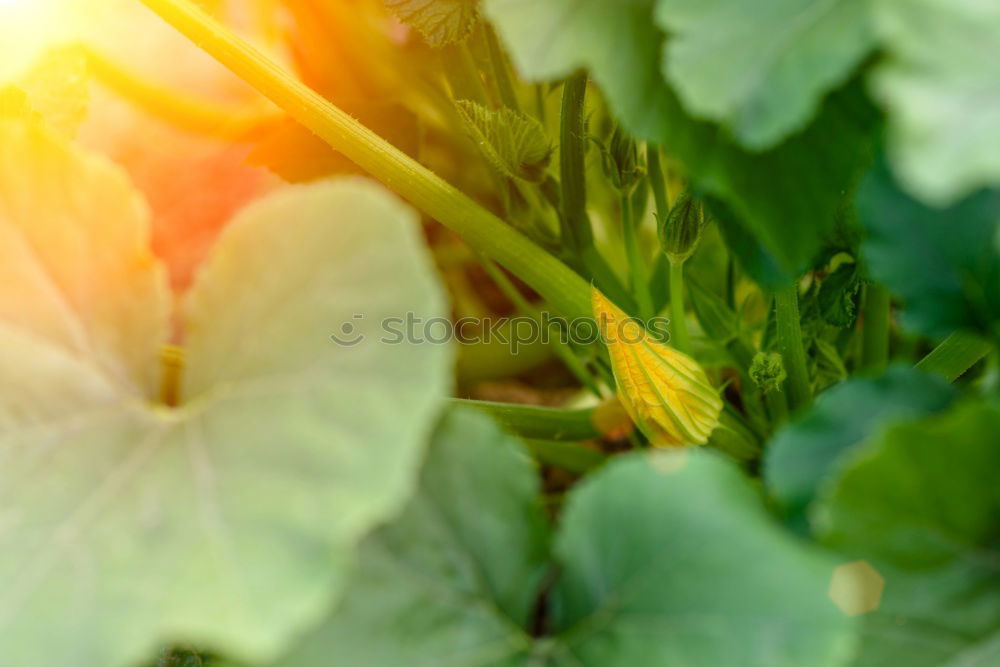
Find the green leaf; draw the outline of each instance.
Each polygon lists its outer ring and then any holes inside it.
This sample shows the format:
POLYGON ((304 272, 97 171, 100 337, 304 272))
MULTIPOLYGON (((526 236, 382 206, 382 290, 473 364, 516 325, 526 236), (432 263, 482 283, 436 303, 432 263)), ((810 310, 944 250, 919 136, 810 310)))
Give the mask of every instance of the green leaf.
POLYGON ((463 41, 469 36, 479 20, 478 0, 385 0, 387 6, 404 22, 417 29, 424 37, 430 46, 437 48, 463 41))
POLYGON ((894 168, 911 194, 931 204, 947 205, 984 186, 1000 183, 1000 59, 992 57, 1000 40, 1000 5, 993 0, 873 0, 874 21, 889 58, 871 76, 871 89, 889 110, 890 150, 894 168))
POLYGON ((0 664, 105 667, 133 664, 166 642, 190 642, 242 658, 265 659, 282 649, 291 636, 319 618, 342 581, 356 541, 401 506, 412 485, 425 440, 449 383, 449 349, 441 346, 379 344, 380 320, 409 311, 426 318, 447 312, 411 212, 378 187, 358 181, 289 188, 247 208, 225 231, 176 322, 188 349, 181 402, 175 409, 158 401, 158 354, 166 338, 169 299, 164 271, 150 251, 148 211, 120 171, 26 124, 0 123, 0 342, 0 628, 0 664), (367 340, 345 347, 330 340, 351 322, 367 340))
POLYGON ((293 653, 280 661, 281 667, 315 667, 332 663, 370 667, 492 667, 523 665, 534 644, 526 629, 549 562, 546 520, 541 510, 537 477, 523 448, 483 415, 464 409, 450 412, 435 436, 421 478, 420 488, 402 515, 367 539, 359 555, 359 566, 343 602, 325 623, 309 635, 293 653))
POLYGON ((492 110, 472 101, 458 100, 457 108, 465 124, 466 131, 493 168, 503 176, 539 183, 544 177, 552 156, 553 148, 544 128, 538 120, 521 112, 507 108, 492 110))
POLYGON ((867 179, 858 196, 859 219, 869 234, 862 251, 873 277, 887 286, 903 300, 903 325, 933 337, 942 337, 960 329, 995 337, 1000 335, 1000 251, 994 241, 1000 230, 1000 189, 982 191, 946 209, 931 208, 913 199, 899 188, 884 165, 879 165, 867 179))
POLYGON ((657 22, 672 35, 666 49, 665 70, 687 110, 694 116, 713 120, 729 128, 741 144, 756 151, 771 148, 792 133, 807 126, 827 93, 843 84, 874 45, 867 0, 761 0, 751 3, 741 0, 657 0, 657 22))
POLYGON ((816 295, 816 304, 819 312, 826 324, 840 328, 848 328, 854 325, 857 318, 858 304, 862 282, 858 274, 859 268, 857 262, 849 261, 844 263, 824 278, 816 295))
POLYGON ((821 394, 809 412, 777 433, 767 449, 764 471, 766 485, 784 514, 795 524, 804 529, 807 508, 812 503, 821 484, 849 454, 871 436, 893 422, 934 413, 945 409, 955 397, 955 391, 943 380, 911 368, 899 366, 888 369, 885 375, 878 378, 854 378, 821 394))
POLYGON ((599 665, 603 667, 693 665, 718 665, 812 667, 844 664, 853 649, 853 625, 826 596, 833 564, 786 534, 769 517, 758 494, 736 467, 709 451, 689 450, 621 458, 587 479, 568 501, 556 549, 563 570, 551 602, 556 639, 550 664, 557 666, 599 665))
POLYGON ((856 84, 830 96, 812 124, 774 149, 758 154, 739 147, 716 125, 695 120, 688 116, 660 73, 666 39, 654 23, 655 0, 546 0, 486 0, 483 8, 509 46, 512 58, 522 75, 531 80, 552 80, 561 78, 580 68, 587 68, 603 90, 614 113, 634 136, 654 141, 683 162, 697 189, 724 200, 743 228, 759 237, 784 271, 795 274, 806 267, 835 223, 845 196, 868 163, 877 117, 856 84))
POLYGON ((825 542, 851 557, 865 559, 884 580, 884 594, 876 611, 866 618, 862 650, 858 665, 874 667, 893 663, 915 667, 944 665, 983 666, 997 664, 1000 654, 1000 595, 998 527, 1000 523, 1000 488, 996 478, 1000 457, 996 436, 1000 429, 1000 409, 994 404, 971 403, 940 416, 897 426, 877 437, 857 454, 824 494, 816 511, 816 523, 825 542))

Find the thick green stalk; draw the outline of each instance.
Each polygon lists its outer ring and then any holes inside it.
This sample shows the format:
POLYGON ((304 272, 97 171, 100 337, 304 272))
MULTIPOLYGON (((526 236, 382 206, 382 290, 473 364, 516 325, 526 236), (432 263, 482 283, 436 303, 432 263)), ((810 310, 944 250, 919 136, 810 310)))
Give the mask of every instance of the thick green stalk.
POLYGON ((768 414, 771 420, 772 427, 776 427, 787 421, 788 413, 788 404, 786 395, 784 391, 774 390, 765 394, 765 400, 768 410, 768 414))
POLYGON ((489 413, 499 424, 512 433, 521 437, 554 441, 579 441, 600 438, 601 434, 594 424, 594 409, 572 410, 507 403, 454 399, 450 402, 456 406, 470 407, 489 413))
POLYGON ((326 142, 429 216, 456 232, 471 246, 497 261, 527 283, 555 308, 568 317, 591 317, 590 287, 579 275, 451 185, 390 144, 289 74, 188 0, 140 0, 192 41, 267 97, 326 142))
POLYGON ((587 210, 587 196, 585 162, 587 148, 585 110, 587 86, 587 76, 581 72, 570 77, 564 84, 560 125, 560 174, 562 194, 561 199, 563 211, 563 241, 577 252, 593 244, 593 234, 587 210))
POLYGON ((691 354, 691 346, 685 311, 684 292, 683 262, 670 262, 669 286, 670 292, 671 331, 673 335, 670 345, 687 354, 691 354))
POLYGON ((801 329, 798 302, 798 282, 794 283, 775 292, 776 326, 779 350, 788 376, 785 384, 791 410, 798 410, 808 405, 811 400, 811 390, 801 329))
POLYGON ((631 194, 626 193, 621 196, 621 223, 630 279, 630 288, 636 300, 640 317, 645 321, 651 319, 655 314, 637 238, 637 222, 634 218, 631 194))
POLYGON ((866 290, 863 315, 862 345, 860 371, 874 374, 883 370, 888 363, 889 351, 890 317, 890 293, 884 286, 874 283, 870 283, 866 290))
POLYGON ((591 276, 601 290, 619 306, 629 312, 635 311, 635 302, 594 244, 592 226, 587 210, 586 166, 587 140, 585 106, 588 81, 585 73, 578 73, 570 77, 564 84, 560 122, 560 142, 561 232, 563 244, 574 254, 579 268, 591 276))
POLYGON ((943 376, 950 382, 954 382, 973 366, 987 355, 993 348, 991 343, 974 335, 963 332, 955 332, 950 335, 916 365, 919 370, 943 376))

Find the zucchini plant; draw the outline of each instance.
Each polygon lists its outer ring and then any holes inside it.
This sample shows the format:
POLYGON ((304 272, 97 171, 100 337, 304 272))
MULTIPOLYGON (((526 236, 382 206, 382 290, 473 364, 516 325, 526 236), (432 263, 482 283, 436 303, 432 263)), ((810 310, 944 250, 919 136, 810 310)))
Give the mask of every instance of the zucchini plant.
POLYGON ((697 0, 80 0, 0 0, 0 501, 0 664, 21 667, 363 666, 490 667, 990 665, 1000 662, 1000 378, 1000 117, 988 102, 1000 88, 1000 11, 986 0, 697 0))

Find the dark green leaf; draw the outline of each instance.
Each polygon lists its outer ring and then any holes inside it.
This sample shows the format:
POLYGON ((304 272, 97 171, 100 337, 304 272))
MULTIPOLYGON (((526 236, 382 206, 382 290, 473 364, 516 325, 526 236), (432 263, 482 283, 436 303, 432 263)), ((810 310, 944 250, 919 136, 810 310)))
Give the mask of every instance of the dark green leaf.
POLYGON ((785 515, 801 528, 805 522, 805 511, 813 500, 821 483, 830 475, 849 452, 891 422, 941 411, 953 400, 956 392, 941 379, 907 367, 892 367, 882 377, 871 379, 853 379, 821 395, 809 413, 777 433, 767 450, 764 473, 766 484, 785 515))
POLYGON ((877 610, 867 617, 859 666, 876 667, 892 664, 914 667, 950 666, 983 667, 1000 663, 1000 485, 997 480, 1000 458, 997 436, 1000 431, 1000 407, 974 402, 924 421, 898 425, 877 437, 851 460, 820 500, 815 514, 818 531, 826 543, 854 558, 865 559, 884 580, 884 595, 877 610))
POLYGON ((743 667, 819 667, 844 664, 853 647, 852 624, 826 596, 833 563, 786 535, 769 517, 756 491, 734 465, 707 451, 691 450, 621 458, 587 480, 573 495, 566 509, 556 551, 564 570, 551 600, 556 643, 550 647, 552 666, 661 667, 680 665, 739 665, 743 667))
POLYGON ((994 337, 1000 335, 1000 250, 996 242, 1000 227, 1000 189, 982 191, 947 209, 934 209, 914 200, 898 187, 884 164, 880 164, 866 180, 858 196, 859 218, 869 234, 862 251, 873 277, 886 285, 903 300, 903 325, 934 337, 942 337, 959 328, 994 337))

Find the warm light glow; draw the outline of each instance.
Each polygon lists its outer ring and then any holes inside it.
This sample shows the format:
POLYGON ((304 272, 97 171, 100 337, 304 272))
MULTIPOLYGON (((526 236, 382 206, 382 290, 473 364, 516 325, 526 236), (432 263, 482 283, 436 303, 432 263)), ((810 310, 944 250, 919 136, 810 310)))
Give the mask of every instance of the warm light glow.
POLYGON ((0 83, 11 81, 24 71, 47 49, 58 44, 76 41, 84 36, 91 20, 100 12, 107 0, 0 0, 0 83))

